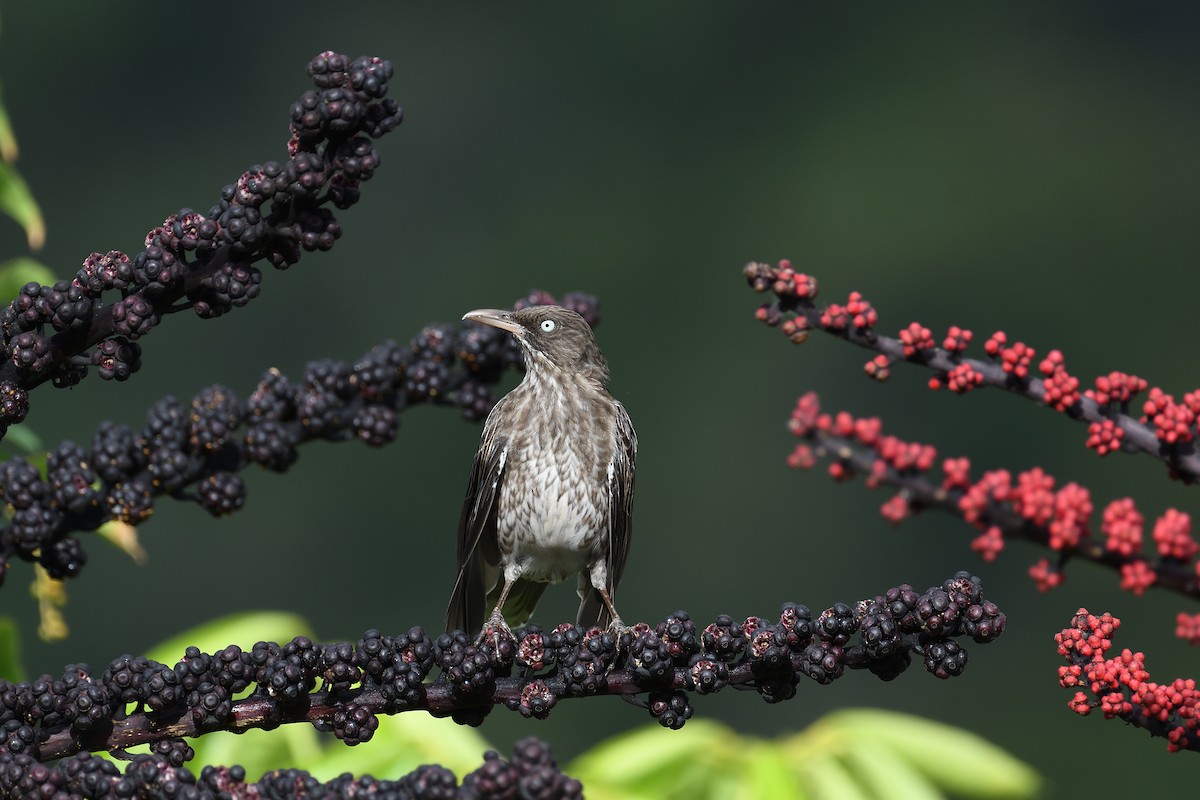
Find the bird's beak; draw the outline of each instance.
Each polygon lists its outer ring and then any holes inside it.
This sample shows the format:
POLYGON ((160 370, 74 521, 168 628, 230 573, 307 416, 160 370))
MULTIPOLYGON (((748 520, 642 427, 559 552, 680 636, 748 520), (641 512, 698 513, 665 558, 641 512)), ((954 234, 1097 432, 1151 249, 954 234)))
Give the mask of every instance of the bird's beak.
POLYGON ((466 313, 462 319, 477 322, 507 331, 517 336, 525 334, 525 329, 512 318, 512 312, 498 309, 478 309, 466 313))

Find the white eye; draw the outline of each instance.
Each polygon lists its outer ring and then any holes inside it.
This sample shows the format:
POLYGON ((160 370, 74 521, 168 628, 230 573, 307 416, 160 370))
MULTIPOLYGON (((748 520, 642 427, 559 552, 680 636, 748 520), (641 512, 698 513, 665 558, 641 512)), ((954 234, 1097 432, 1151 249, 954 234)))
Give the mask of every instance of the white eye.
POLYGON ((542 331, 547 333, 552 332, 556 329, 557 325, 552 319, 545 319, 540 323, 540 327, 542 331))

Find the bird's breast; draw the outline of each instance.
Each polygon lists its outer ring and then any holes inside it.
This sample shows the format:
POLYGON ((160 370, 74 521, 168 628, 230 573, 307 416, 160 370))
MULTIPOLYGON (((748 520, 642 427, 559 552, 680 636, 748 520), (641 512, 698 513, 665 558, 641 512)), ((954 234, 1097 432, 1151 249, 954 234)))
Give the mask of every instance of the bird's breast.
POLYGON ((505 454, 504 481, 498 504, 497 537, 502 560, 518 568, 525 578, 557 582, 577 573, 599 558, 606 543, 610 500, 608 483, 613 454, 614 433, 608 416, 587 405, 573 403, 552 393, 536 392, 527 398, 534 415, 529 424, 520 427, 521 433, 510 440, 505 454))

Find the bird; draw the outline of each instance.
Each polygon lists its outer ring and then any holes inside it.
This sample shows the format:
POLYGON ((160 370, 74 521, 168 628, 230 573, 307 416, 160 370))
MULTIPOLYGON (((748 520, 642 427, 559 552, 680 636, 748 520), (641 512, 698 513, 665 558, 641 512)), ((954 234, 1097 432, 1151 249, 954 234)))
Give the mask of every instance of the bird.
POLYGON ((472 467, 458 527, 457 552, 458 575, 447 610, 447 630, 479 631, 478 645, 489 635, 511 637, 511 628, 526 623, 547 586, 578 574, 578 625, 603 627, 618 635, 627 630, 613 603, 630 548, 637 438, 627 411, 609 392, 609 369, 588 322, 580 314, 560 306, 538 305, 517 310, 481 309, 468 312, 462 318, 510 332, 522 351, 526 371, 520 384, 497 402, 486 419, 472 467))

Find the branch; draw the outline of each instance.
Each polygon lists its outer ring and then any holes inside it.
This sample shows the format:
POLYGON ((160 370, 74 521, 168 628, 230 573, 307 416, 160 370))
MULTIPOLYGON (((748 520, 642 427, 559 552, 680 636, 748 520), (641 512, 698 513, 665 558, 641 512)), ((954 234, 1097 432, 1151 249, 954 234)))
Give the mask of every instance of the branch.
POLYGON ((865 365, 867 374, 884 381, 892 364, 903 360, 935 371, 929 386, 934 389, 945 387, 960 394, 979 387, 998 388, 1062 412, 1070 418, 1089 423, 1087 446, 1102 456, 1114 451, 1141 452, 1167 463, 1173 476, 1190 484, 1200 477, 1200 453, 1196 451, 1197 417, 1200 412, 1200 390, 1187 393, 1180 403, 1157 387, 1151 388, 1140 419, 1129 413, 1130 401, 1148 387, 1145 380, 1118 372, 1096 378, 1095 387, 1080 394, 1078 379, 1066 372, 1062 354, 1054 349, 1035 367, 1045 378, 1029 375, 1036 353, 1021 341, 1009 345, 1004 331, 995 332, 985 345, 989 361, 961 355, 973 337, 972 331, 952 326, 939 349, 930 331, 914 321, 894 338, 876 332, 877 310, 857 292, 850 293, 847 303, 818 307, 813 301, 817 295, 817 279, 795 271, 787 260, 775 266, 752 261, 742 272, 756 292, 772 291, 776 300, 759 307, 757 317, 768 325, 779 326, 794 343, 802 343, 812 331, 822 331, 879 354, 865 365))
POLYGON ((91 254, 73 279, 45 286, 30 282, 0 314, 0 435, 25 419, 29 409, 29 391, 49 381, 60 388, 76 384, 95 366, 103 379, 125 380, 140 368, 141 347, 136 340, 150 332, 166 315, 191 308, 201 318, 217 317, 258 297, 262 274, 255 264, 266 260, 279 270, 295 265, 304 251, 329 250, 341 234, 341 226, 327 205, 346 210, 360 199, 361 183, 371 178, 381 159, 372 142, 400 124, 404 114, 394 100, 384 97, 394 70, 389 62, 366 56, 353 60, 328 50, 310 61, 307 71, 316 87, 291 106, 287 162, 255 165, 223 189, 220 200, 204 215, 185 207, 145 235, 145 248, 131 257, 119 251, 91 254))
POLYGON ((478 647, 462 630, 431 638, 418 626, 395 638, 370 629, 356 642, 317 644, 301 636, 284 645, 262 641, 246 652, 234 645, 209 655, 191 647, 173 669, 144 658, 118 657, 97 677, 84 664, 67 665, 60 680, 47 675, 29 684, 0 683, 0 720, 9 750, 49 761, 84 750, 119 751, 127 747, 221 730, 240 731, 305 721, 353 745, 370 740, 382 714, 422 711, 478 726, 496 704, 544 720, 561 699, 590 696, 646 697, 640 704, 665 727, 680 728, 693 713, 687 693, 709 694, 730 687, 755 690, 770 704, 792 698, 802 677, 824 685, 842 677, 847 669, 866 669, 885 681, 902 674, 916 653, 930 673, 944 679, 962 674, 969 656, 959 638, 986 644, 1001 635, 1006 616, 984 596, 979 579, 962 572, 921 594, 904 584, 850 606, 838 603, 814 617, 807 607, 786 603, 776 621, 750 616, 740 623, 722 615, 700 631, 686 613, 678 611, 653 628, 642 622, 615 639, 611 633, 564 623, 547 632, 533 625, 517 630, 515 639, 482 636, 478 647), (441 671, 436 681, 425 681, 435 664, 441 671))
MULTIPOLYGON (((1037 467, 1012 477, 1007 470, 990 470, 974 481, 969 476, 970 462, 964 457, 941 460, 942 480, 930 480, 938 453, 932 446, 885 435, 880 418, 855 418, 846 412, 822 413, 815 392, 800 397, 788 427, 801 441, 787 459, 790 466, 810 469, 819 457, 830 459, 829 474, 836 480, 848 480, 863 474, 869 487, 892 486, 900 491, 881 506, 881 514, 895 524, 927 508, 956 515, 984 533, 970 545, 986 560, 993 560, 1004 547, 1004 535, 1030 540, 1057 553, 1054 565, 1044 560, 1030 570, 1044 591, 1062 582, 1066 561, 1078 557, 1119 571, 1122 587, 1141 595, 1149 586, 1158 586, 1200 601, 1195 557, 1200 548, 1191 534, 1190 515, 1170 508, 1155 523, 1152 536, 1158 556, 1152 559, 1142 554, 1144 518, 1130 497, 1111 501, 1101 514, 1100 531, 1105 538, 1093 538, 1090 528, 1093 505, 1089 489, 1072 482, 1055 489, 1055 478, 1037 467)), ((1200 640, 1200 630, 1188 633, 1200 640)))
POLYGON ((123 773, 116 764, 84 752, 53 766, 45 766, 29 756, 0 751, 0 793, 5 797, 187 797, 196 800, 227 800, 231 798, 396 797, 468 798, 472 800, 511 800, 517 790, 521 795, 579 800, 583 786, 560 771, 547 744, 531 736, 514 743, 512 760, 502 760, 494 750, 484 754, 484 765, 464 777, 461 787, 452 771, 438 765, 425 765, 396 780, 381 780, 370 776, 354 777, 347 773, 323 783, 301 769, 279 769, 268 772, 256 783, 248 783, 242 767, 205 767, 198 778, 183 765, 188 747, 181 739, 151 754, 134 755, 123 773))
MULTIPOLYGON (((256 464, 272 471, 285 472, 298 458, 297 446, 314 440, 357 441, 376 447, 391 443, 398 433, 400 412, 418 404, 458 407, 467 420, 482 420, 495 402, 491 389, 511 367, 520 367, 520 356, 506 332, 468 321, 457 325, 427 325, 405 348, 389 341, 374 348, 352 365, 330 360, 310 362, 301 381, 292 381, 276 369, 270 370, 245 401, 221 385, 202 389, 186 408, 170 395, 150 408, 145 427, 137 434, 124 425, 102 422, 88 451, 69 441, 51 450, 45 479, 35 465, 18 456, 0 464, 0 499, 16 509, 8 525, 0 530, 0 583, 4 577, 9 556, 40 563, 54 579, 78 576, 87 561, 86 551, 74 532, 93 530, 113 518, 135 526, 152 516, 155 499, 165 496, 197 502, 216 517, 235 512, 245 503, 245 484, 237 473, 256 464)), ((599 322, 599 304, 593 296, 567 292, 560 302, 582 313, 593 325, 599 322)), ((556 301, 546 293, 534 291, 516 305, 556 301)))
POLYGON ((1059 654, 1067 660, 1068 666, 1059 668, 1059 683, 1065 688, 1079 688, 1068 705, 1076 713, 1086 717, 1095 708, 1101 709, 1105 719, 1118 718, 1155 736, 1167 739, 1170 753, 1185 750, 1200 752, 1200 737, 1196 733, 1200 718, 1200 694, 1193 679, 1178 679, 1162 684, 1151 681, 1144 654, 1126 649, 1115 657, 1107 658, 1106 653, 1112 648, 1114 635, 1122 621, 1107 613, 1097 617, 1080 608, 1070 625, 1055 636, 1059 654))

